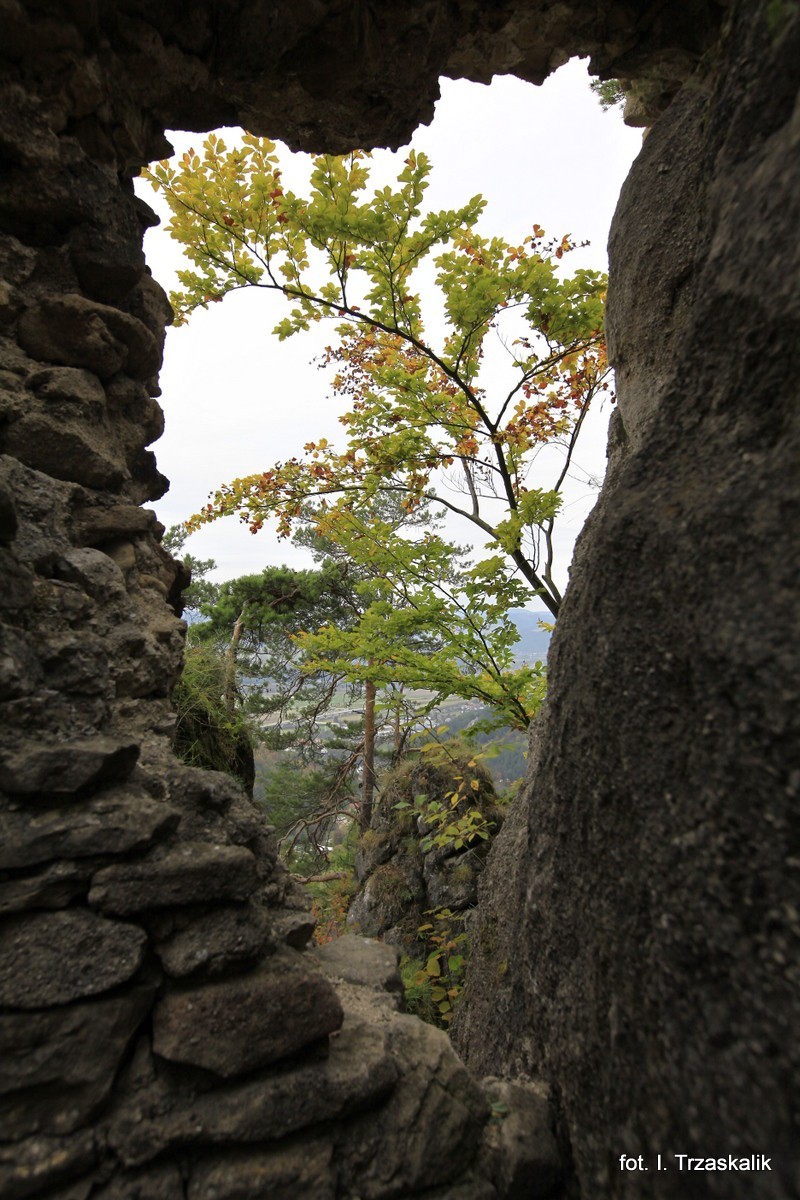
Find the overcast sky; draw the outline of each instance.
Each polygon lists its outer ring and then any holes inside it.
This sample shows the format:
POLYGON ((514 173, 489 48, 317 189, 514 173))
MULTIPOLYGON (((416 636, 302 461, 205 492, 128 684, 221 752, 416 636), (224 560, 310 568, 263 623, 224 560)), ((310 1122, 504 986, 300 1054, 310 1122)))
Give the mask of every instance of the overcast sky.
MULTIPOLYGON (((516 243, 537 223, 552 237, 567 233, 592 244, 567 258, 567 269, 583 266, 606 270, 606 240, 619 189, 641 145, 641 132, 624 127, 618 111, 604 113, 590 89, 584 65, 573 60, 537 89, 512 77, 497 77, 490 86, 444 79, 433 123, 418 130, 410 144, 430 157, 433 167, 426 203, 433 209, 458 206, 479 191, 489 200, 481 229, 516 243)), ((171 490, 154 507, 165 526, 180 522, 199 509, 215 487, 238 476, 256 473, 300 451, 304 442, 324 436, 341 444, 340 401, 328 394, 325 376, 312 361, 331 339, 331 327, 324 325, 281 344, 269 332, 286 311, 282 298, 255 289, 237 293, 193 316, 188 326, 168 331, 161 383, 167 430, 155 448, 160 469, 171 479, 171 490)), ((196 557, 216 559, 218 580, 257 570, 268 564, 310 565, 304 554, 266 528, 255 537, 234 517, 203 528, 186 545, 196 557)), ((576 457, 582 478, 571 485, 557 533, 558 582, 565 584, 572 545, 597 495, 584 479, 603 476, 608 405, 587 424, 576 457)), ((144 246, 153 275, 170 291, 181 263, 179 249, 161 228, 149 231, 144 246)), ((395 178, 408 148, 394 156, 382 150, 374 153, 376 182, 395 178)), ((306 156, 298 155, 285 174, 289 186, 300 187, 309 162, 306 156)), ((139 180, 137 189, 150 205, 166 216, 159 196, 139 180)), ((201 144, 201 135, 174 134, 176 152, 201 144)), ((466 528, 448 530, 462 542, 470 540, 466 528)))

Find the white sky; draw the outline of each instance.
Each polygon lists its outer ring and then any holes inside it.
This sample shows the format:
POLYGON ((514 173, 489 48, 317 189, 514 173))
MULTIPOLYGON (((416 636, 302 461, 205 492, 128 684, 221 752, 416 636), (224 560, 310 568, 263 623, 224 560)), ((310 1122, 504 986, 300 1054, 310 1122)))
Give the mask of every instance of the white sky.
MULTIPOLYGON (((418 129, 410 144, 430 157, 433 167, 426 199, 430 209, 458 206, 480 191, 489 201, 480 227, 517 243, 538 223, 550 237, 567 233, 592 244, 564 260, 567 271, 582 266, 605 270, 608 229, 622 182, 641 145, 641 132, 624 126, 619 111, 604 113, 591 92, 585 67, 576 59, 537 88, 511 77, 497 77, 490 86, 442 79, 442 94, 432 125, 418 129)), ((181 522, 201 507, 218 484, 266 469, 276 461, 300 452, 304 443, 324 436, 341 445, 343 432, 336 419, 345 404, 328 393, 325 375, 311 362, 332 338, 332 328, 325 324, 280 344, 269 331, 288 310, 282 298, 256 289, 232 294, 221 303, 193 315, 188 326, 168 331, 161 383, 167 430, 155 447, 160 469, 171 479, 171 490, 154 507, 165 526, 181 522)), ((217 580, 257 571, 269 564, 311 565, 306 555, 265 528, 254 536, 234 517, 200 529, 185 547, 197 557, 217 560, 217 580)), ((572 545, 597 495, 585 482, 571 485, 556 529, 557 581, 565 585, 572 545)), ((575 458, 587 474, 601 478, 605 464, 605 440, 609 406, 587 420, 575 458)), ((147 232, 145 250, 153 275, 169 292, 181 263, 180 249, 161 228, 147 232)), ((375 151, 372 176, 394 179, 408 148, 396 152, 375 151)), ((299 190, 308 159, 300 154, 287 170, 288 151, 282 155, 285 181, 299 190)), ((448 523, 447 532, 461 542, 482 545, 485 537, 448 523)), ((175 134, 171 138, 178 153, 203 142, 200 134, 175 134)), ((137 191, 166 218, 168 211, 149 186, 137 181, 137 191)))

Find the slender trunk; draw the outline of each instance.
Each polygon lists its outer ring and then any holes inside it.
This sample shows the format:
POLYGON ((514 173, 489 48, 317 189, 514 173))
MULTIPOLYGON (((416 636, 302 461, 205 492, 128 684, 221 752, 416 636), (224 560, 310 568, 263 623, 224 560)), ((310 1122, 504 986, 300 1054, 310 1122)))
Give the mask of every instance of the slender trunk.
POLYGON ((235 704, 236 680, 236 658, 237 648, 245 628, 244 620, 247 606, 245 603, 235 623, 233 633, 226 652, 225 685, 225 701, 229 710, 233 710, 235 704))
POLYGON ((399 758, 402 747, 402 737, 400 705, 399 700, 394 712, 393 735, 394 733, 393 748, 393 757, 396 762, 399 758))
POLYGON ((403 754, 409 730, 408 727, 403 727, 401 719, 402 715, 402 701, 403 685, 400 685, 398 692, 398 699, 394 710, 393 727, 393 743, 392 766, 396 766, 403 754))
POLYGON ((377 688, 373 681, 367 681, 365 687, 365 707, 362 786, 360 820, 360 826, 363 832, 370 827, 372 815, 375 783, 375 711, 377 688))

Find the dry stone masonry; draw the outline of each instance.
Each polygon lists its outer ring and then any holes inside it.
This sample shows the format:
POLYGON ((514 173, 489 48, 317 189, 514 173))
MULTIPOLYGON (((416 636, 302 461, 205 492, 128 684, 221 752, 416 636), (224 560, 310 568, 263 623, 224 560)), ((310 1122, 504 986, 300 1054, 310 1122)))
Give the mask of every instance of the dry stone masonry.
POLYGON ((772 1175, 710 1182, 707 1194, 776 1200, 795 1194, 789 1116, 791 980, 797 912, 791 900, 787 805, 796 804, 800 769, 787 770, 797 722, 797 668, 789 639, 795 608, 797 413, 797 4, 792 0, 591 0, 409 0, 386 3, 242 0, 0 0, 0 1200, 403 1200, 497 1200, 558 1194, 560 1174, 544 1077, 551 1087, 571 1193, 669 1198, 689 1194, 681 1177, 613 1173, 618 1153, 746 1150, 775 1155, 772 1175), (630 86, 632 120, 656 123, 623 194, 612 239, 610 331, 621 386, 610 482, 581 547, 555 646, 551 702, 524 802, 500 835, 483 901, 478 970, 460 1034, 470 1074, 442 1034, 397 1011, 397 978, 382 949, 356 941, 340 953, 303 952, 311 926, 263 823, 230 779, 179 765, 172 754, 170 692, 182 660, 181 569, 163 550, 150 504, 167 488, 149 448, 162 431, 157 379, 169 306, 142 259, 142 233, 155 219, 130 184, 141 165, 168 152, 165 128, 203 130, 234 123, 315 151, 400 143, 431 113, 441 72, 485 80, 507 70, 536 82, 576 52, 630 86), (513 949, 503 981, 491 974, 503 938, 513 949))

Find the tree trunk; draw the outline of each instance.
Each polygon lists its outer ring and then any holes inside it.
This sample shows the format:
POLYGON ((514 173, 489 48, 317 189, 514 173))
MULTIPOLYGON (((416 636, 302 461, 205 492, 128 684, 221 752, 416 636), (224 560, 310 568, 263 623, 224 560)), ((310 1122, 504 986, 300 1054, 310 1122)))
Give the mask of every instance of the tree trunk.
POLYGON ((373 681, 367 681, 365 687, 365 708, 362 785, 360 821, 361 830, 364 831, 370 827, 373 805, 375 781, 375 710, 377 687, 373 681))
POLYGON ((225 689, 225 701, 229 710, 233 710, 235 702, 236 666, 236 656, 237 648, 245 628, 244 620, 247 607, 246 602, 235 623, 233 633, 226 652, 225 689))
POLYGON ((393 743, 392 766, 395 767, 402 757, 409 732, 409 725, 403 726, 401 721, 402 711, 402 702, 403 684, 398 688, 398 698, 394 709, 393 724, 393 743))

